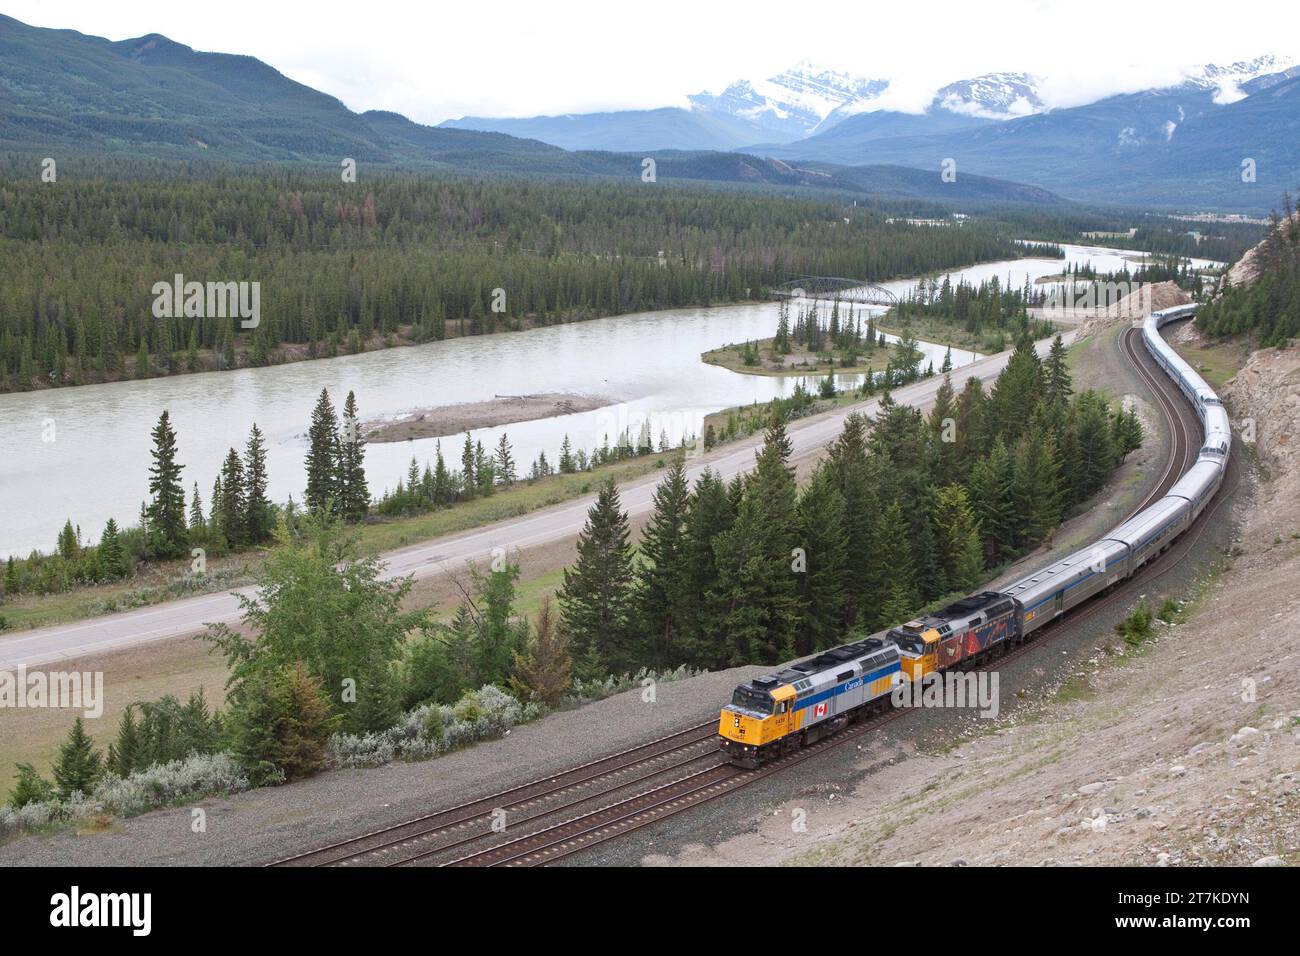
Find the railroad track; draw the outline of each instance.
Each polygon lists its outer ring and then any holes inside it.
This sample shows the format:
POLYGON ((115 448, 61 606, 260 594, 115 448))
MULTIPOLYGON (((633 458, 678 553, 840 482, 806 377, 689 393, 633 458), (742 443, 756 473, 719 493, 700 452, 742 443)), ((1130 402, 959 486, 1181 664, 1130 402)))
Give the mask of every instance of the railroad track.
POLYGON ((393 855, 399 848, 433 844, 443 837, 460 837, 473 828, 491 824, 503 812, 527 808, 547 799, 561 799, 585 788, 596 790, 621 778, 635 777, 638 771, 649 771, 669 765, 703 743, 712 742, 718 721, 711 720, 581 765, 401 823, 274 861, 269 866, 309 866, 387 863, 385 857, 393 855))
MULTIPOLYGON (((883 709, 863 718, 838 733, 749 771, 726 763, 715 747, 716 719, 574 768, 409 821, 274 862, 281 866, 357 865, 532 866, 552 863, 727 794, 907 716, 908 709, 883 709)), ((1152 392, 1170 430, 1171 446, 1164 473, 1128 518, 1160 499, 1196 460, 1200 445, 1197 426, 1190 422, 1182 397, 1149 358, 1134 329, 1125 329, 1119 337, 1120 349, 1152 392)), ((1241 479, 1233 458, 1233 488, 1222 492, 1198 522, 1175 545, 1120 586, 1042 629, 1033 640, 983 661, 1003 665, 1034 650, 1064 630, 1096 617, 1182 561, 1203 535, 1209 518, 1225 502, 1241 479)))

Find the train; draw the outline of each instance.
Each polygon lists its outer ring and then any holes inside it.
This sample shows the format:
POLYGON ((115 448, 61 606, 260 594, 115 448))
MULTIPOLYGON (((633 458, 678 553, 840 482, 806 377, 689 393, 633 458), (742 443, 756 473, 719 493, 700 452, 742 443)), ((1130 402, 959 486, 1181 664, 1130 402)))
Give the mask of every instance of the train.
POLYGON ((992 655, 1031 640, 1038 630, 1128 578, 1164 551, 1196 521, 1223 484, 1231 450, 1231 425, 1223 403, 1205 381, 1159 334, 1164 324, 1192 317, 1195 304, 1156 311, 1142 320, 1141 339, 1157 365, 1170 377, 1196 413, 1204 433, 1197 460, 1162 497, 1088 546, 1051 563, 1001 589, 974 594, 880 634, 827 650, 813 657, 739 685, 720 713, 718 745, 732 764, 751 769, 837 731, 850 722, 891 706, 895 689, 904 681, 920 681, 928 674, 973 667, 992 655))

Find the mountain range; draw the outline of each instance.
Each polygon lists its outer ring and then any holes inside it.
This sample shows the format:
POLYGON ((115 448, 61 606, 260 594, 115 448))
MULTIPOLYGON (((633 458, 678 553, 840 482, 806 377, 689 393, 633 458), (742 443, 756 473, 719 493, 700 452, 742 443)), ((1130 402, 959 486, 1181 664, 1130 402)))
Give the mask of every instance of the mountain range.
MULTIPOLYGON (((207 159, 242 162, 307 161, 336 164, 346 157, 362 163, 417 165, 457 171, 642 178, 645 154, 594 149, 572 151, 534 139, 489 132, 426 126, 388 111, 352 112, 335 98, 293 81, 254 57, 196 51, 157 34, 116 42, 71 31, 36 28, 0 15, 0 150, 47 155, 97 156, 123 154, 182 160, 207 159)), ((692 180, 758 186, 842 191, 857 194, 962 202, 1061 202, 1049 190, 972 176, 954 188, 928 172, 889 165, 845 167, 829 163, 796 163, 732 151, 654 150, 656 181, 692 180)))
POLYGON ((291 80, 255 57, 197 51, 157 34, 120 41, 30 26, 0 14, 0 150, 45 155, 130 154, 181 160, 360 162, 421 165, 462 171, 591 176, 641 176, 645 156, 654 156, 658 177, 789 188, 804 187, 952 202, 1058 202, 1061 197, 1135 205, 1263 211, 1300 180, 1300 71, 1274 58, 1201 69, 1177 87, 1123 95, 1068 109, 1050 109, 1034 76, 997 72, 944 86, 922 113, 885 108, 891 84, 803 64, 762 81, 734 81, 720 92, 692 94, 689 106, 512 120, 456 121, 432 128, 387 111, 351 112, 338 99, 291 80), (938 171, 947 158, 956 161, 957 182, 942 182, 938 171), (1243 181, 1244 163, 1254 171, 1254 182, 1243 181))
POLYGON ((942 86, 923 112, 907 112, 888 107, 889 80, 862 79, 804 64, 759 83, 737 80, 718 95, 703 93, 689 97, 691 107, 519 119, 463 118, 442 126, 520 134, 572 149, 596 143, 611 150, 726 149, 802 162, 815 161, 849 165, 886 163, 935 170, 950 157, 961 171, 1028 183, 1077 199, 1178 207, 1197 206, 1259 210, 1275 205, 1283 190, 1300 183, 1300 69, 1289 59, 1268 54, 1248 61, 1198 67, 1175 86, 1123 94, 1068 108, 1052 108, 1043 97, 1040 79, 1023 73, 990 73, 942 86))

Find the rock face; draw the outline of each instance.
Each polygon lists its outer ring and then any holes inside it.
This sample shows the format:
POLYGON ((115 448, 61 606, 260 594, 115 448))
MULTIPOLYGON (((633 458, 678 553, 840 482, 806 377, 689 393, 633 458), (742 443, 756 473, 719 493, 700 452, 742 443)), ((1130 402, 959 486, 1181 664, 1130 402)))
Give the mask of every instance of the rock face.
MULTIPOLYGON (((1227 274, 1227 279, 1232 286, 1249 286, 1257 279, 1259 269, 1257 261, 1257 253, 1262 243, 1247 251, 1237 262, 1232 265, 1227 274)), ((1292 218, 1300 218, 1300 209, 1293 214, 1292 218)))
POLYGON ((1232 411, 1234 428, 1245 442, 1254 441, 1254 446, 1273 478, 1267 493, 1272 497, 1296 499, 1300 494, 1300 361, 1300 350, 1293 348, 1284 350, 1266 349, 1253 353, 1243 368, 1224 389, 1224 396, 1232 411))

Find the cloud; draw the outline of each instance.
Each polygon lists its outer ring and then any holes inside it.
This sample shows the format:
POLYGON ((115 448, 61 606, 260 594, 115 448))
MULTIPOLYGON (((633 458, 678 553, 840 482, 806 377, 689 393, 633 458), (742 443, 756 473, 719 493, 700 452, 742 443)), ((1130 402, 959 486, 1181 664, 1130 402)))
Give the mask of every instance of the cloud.
POLYGON ((994 71, 1022 71, 1042 76, 1044 100, 1056 107, 1077 105, 1107 95, 1174 83, 1194 64, 1249 58, 1300 39, 1300 5, 1277 5, 1265 16, 1226 15, 1218 2, 1184 0, 1173 15, 1164 6, 1117 0, 1012 2, 845 5, 841 0, 805 0, 792 9, 787 0, 750 0, 744 6, 665 0, 650 4, 615 4, 585 0, 554 4, 506 0, 488 4, 410 4, 372 8, 351 0, 317 0, 307 7, 232 0, 219 4, 176 4, 168 0, 123 0, 107 6, 98 0, 10 0, 5 12, 26 22, 122 39, 156 31, 198 49, 251 54, 298 80, 337 96, 352 109, 391 109, 428 123, 466 114, 527 115, 686 104, 685 95, 704 89, 720 90, 735 79, 768 77, 803 59, 862 77, 891 79, 879 107, 916 112, 946 83, 994 71))

